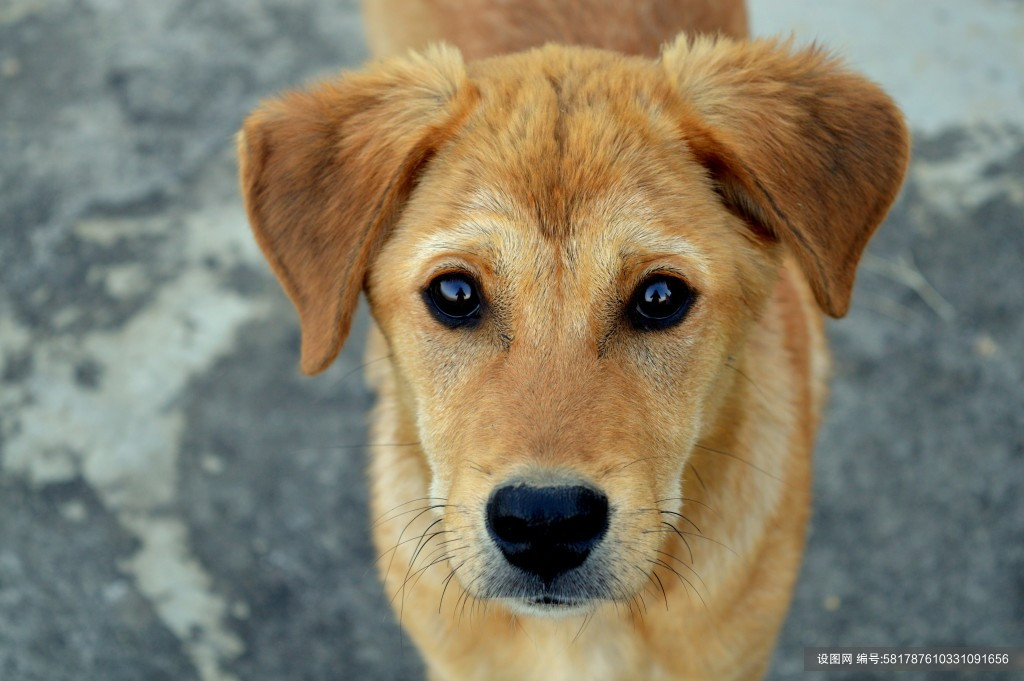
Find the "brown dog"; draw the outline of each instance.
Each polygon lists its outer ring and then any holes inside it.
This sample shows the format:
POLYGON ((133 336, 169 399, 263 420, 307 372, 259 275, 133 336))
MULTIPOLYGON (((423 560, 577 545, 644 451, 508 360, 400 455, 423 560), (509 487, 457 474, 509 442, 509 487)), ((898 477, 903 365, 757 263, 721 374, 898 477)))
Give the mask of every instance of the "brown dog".
POLYGON ((809 507, 811 448, 824 397, 827 360, 819 308, 836 317, 846 313, 859 255, 897 193, 907 163, 908 139, 900 114, 884 93, 816 48, 794 50, 789 43, 681 36, 645 58, 678 31, 745 33, 744 7, 733 2, 519 2, 381 0, 367 4, 372 43, 384 53, 442 38, 462 49, 442 45, 388 60, 266 103, 247 120, 239 140, 243 192, 255 235, 301 317, 303 372, 318 373, 332 362, 345 339, 360 290, 366 291, 374 318, 369 370, 380 398, 373 417, 373 505, 385 587, 435 680, 754 679, 765 672, 800 562, 809 507), (592 47, 552 45, 507 55, 549 40, 592 47))

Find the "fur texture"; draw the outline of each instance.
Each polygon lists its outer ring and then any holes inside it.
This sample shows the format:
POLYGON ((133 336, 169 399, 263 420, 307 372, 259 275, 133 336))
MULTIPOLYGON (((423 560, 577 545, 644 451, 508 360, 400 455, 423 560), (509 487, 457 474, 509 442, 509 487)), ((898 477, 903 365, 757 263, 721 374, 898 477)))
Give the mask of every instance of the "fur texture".
MULTIPOLYGON (((359 291, 365 289, 374 318, 367 368, 379 398, 373 417, 372 501, 382 577, 398 614, 437 681, 479 679, 755 679, 764 673, 798 572, 809 505, 811 447, 823 402, 827 360, 819 308, 836 316, 847 310, 857 259, 894 198, 906 167, 908 141, 900 114, 883 92, 815 48, 795 49, 788 43, 679 36, 655 60, 592 47, 547 46, 465 63, 458 49, 439 47, 384 61, 266 103, 248 119, 239 138, 243 194, 256 237, 298 311, 302 327, 302 369, 311 374, 326 368, 342 347, 359 291), (540 483, 581 479, 607 493, 613 511, 607 535, 569 588, 580 607, 561 609, 531 603, 522 580, 487 537, 484 508, 491 491, 511 479, 540 483), (624 308, 638 284, 655 271, 683 278, 698 296, 683 322, 662 332, 638 331, 624 321, 624 308), (428 312, 422 294, 435 276, 456 271, 476 281, 487 306, 473 329, 447 329, 428 312)), ((668 30, 694 28, 674 4, 641 3, 627 34, 603 31, 599 15, 582 15, 566 39, 643 54, 668 30), (676 12, 676 20, 652 24, 653 11, 676 12)), ((515 20, 504 43, 492 15, 472 3, 456 22, 440 0, 421 3, 443 35, 472 55, 533 44, 526 19, 515 20)), ((570 5, 555 2, 539 38, 571 24, 570 5)), ((742 6, 724 2, 718 9, 733 18, 725 30, 743 32, 742 6)))

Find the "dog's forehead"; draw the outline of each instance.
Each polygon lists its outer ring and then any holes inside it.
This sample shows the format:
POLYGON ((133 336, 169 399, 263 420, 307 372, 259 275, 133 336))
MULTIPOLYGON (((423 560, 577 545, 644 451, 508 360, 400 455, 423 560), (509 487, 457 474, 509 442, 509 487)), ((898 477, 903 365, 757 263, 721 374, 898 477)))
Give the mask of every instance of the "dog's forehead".
POLYGON ((703 225, 716 202, 704 171, 690 156, 674 115, 678 107, 662 74, 652 61, 595 51, 551 46, 522 55, 486 61, 470 72, 471 82, 479 92, 476 108, 425 175, 413 207, 424 258, 453 247, 478 252, 491 261, 513 258, 536 269, 555 261, 572 264, 586 258, 592 267, 610 272, 619 269, 623 260, 640 260, 652 254, 673 254, 698 260, 704 238, 695 227, 703 225))
POLYGON ((680 157, 686 152, 671 112, 674 100, 661 72, 649 61, 592 50, 551 46, 528 53, 487 61, 471 71, 471 82, 478 92, 478 103, 452 144, 459 150, 452 156, 477 187, 488 187, 507 201, 532 211, 537 228, 543 236, 562 238, 584 225, 594 203, 617 193, 628 195, 654 190, 669 169, 663 166, 665 154, 680 157))

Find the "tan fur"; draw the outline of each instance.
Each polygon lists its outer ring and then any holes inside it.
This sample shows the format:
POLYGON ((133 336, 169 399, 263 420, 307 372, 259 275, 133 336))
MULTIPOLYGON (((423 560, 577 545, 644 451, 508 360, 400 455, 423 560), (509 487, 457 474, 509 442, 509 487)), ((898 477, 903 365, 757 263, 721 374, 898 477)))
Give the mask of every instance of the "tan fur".
POLYGON ((732 0, 689 0, 685 2, 667 2, 662 0, 527 0, 505 2, 490 0, 362 0, 371 50, 378 56, 399 54, 411 49, 420 49, 441 39, 458 46, 467 60, 521 51, 551 42, 569 45, 594 46, 625 53, 656 57, 662 43, 669 41, 680 32, 718 34, 739 38, 747 35, 747 13, 743 2, 732 0))
MULTIPOLYGON (((378 62, 357 73, 267 103, 248 119, 239 140, 243 191, 256 237, 300 313, 303 370, 313 374, 330 364, 344 340, 359 289, 365 289, 375 320, 367 371, 379 397, 373 416, 372 505, 385 589, 435 680, 519 680, 757 679, 764 673, 798 573, 809 506, 811 447, 824 400, 827 359, 819 306, 835 316, 846 312, 858 256, 893 199, 907 162, 907 137, 898 111, 880 90, 814 49, 795 50, 787 43, 682 37, 664 48, 658 61, 594 48, 552 46, 465 63, 456 49, 441 48, 378 62), (484 528, 484 506, 492 489, 510 479, 550 480, 566 477, 588 481, 606 492, 614 509, 600 564, 612 586, 587 614, 556 619, 527 614, 508 593, 489 593, 501 561, 484 528), (699 295, 683 323, 662 332, 639 332, 624 322, 623 307, 635 286, 651 271, 677 272, 699 295), (421 294, 436 273, 455 270, 473 274, 489 303, 483 319, 473 330, 444 328, 428 313, 421 294)), ((558 37, 644 55, 678 29, 745 31, 742 4, 720 3, 711 24, 695 21, 711 4, 637 3, 632 22, 617 2, 611 32, 597 12, 606 2, 552 3, 530 23, 532 3, 467 4, 458 18, 444 0, 420 0, 406 25, 385 0, 367 5, 375 43, 386 51, 441 35, 476 58, 558 37)))

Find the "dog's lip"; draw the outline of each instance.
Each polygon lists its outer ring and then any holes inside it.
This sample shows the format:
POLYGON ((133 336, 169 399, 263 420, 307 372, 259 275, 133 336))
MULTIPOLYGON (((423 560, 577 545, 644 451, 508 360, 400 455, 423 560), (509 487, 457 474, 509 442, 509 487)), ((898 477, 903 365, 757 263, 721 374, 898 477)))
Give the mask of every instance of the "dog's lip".
POLYGON ((580 600, 574 600, 548 595, 543 595, 526 599, 531 605, 551 607, 577 607, 585 603, 580 600))
POLYGON ((510 610, 515 613, 530 616, 559 618, 582 615, 591 610, 596 604, 595 600, 586 597, 574 598, 539 594, 541 595, 524 595, 502 599, 510 610))

